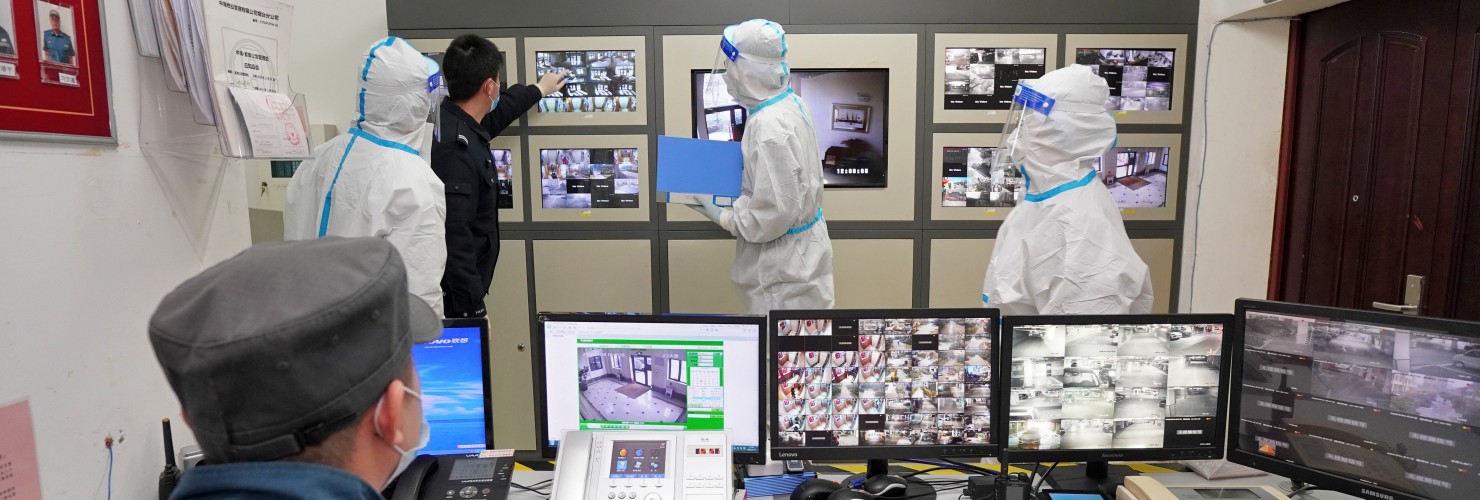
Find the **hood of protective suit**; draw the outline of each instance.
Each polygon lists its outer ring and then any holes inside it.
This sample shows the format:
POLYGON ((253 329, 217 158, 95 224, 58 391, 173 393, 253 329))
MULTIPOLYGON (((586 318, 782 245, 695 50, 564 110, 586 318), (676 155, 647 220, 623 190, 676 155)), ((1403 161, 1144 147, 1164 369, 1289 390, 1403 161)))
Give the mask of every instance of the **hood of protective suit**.
POLYGON ((427 117, 432 110, 433 98, 429 88, 429 79, 440 70, 436 64, 419 52, 406 41, 397 37, 388 37, 371 44, 358 64, 356 76, 357 89, 355 96, 358 116, 352 125, 383 139, 405 145, 427 154, 424 143, 430 139, 427 117))
POLYGON ((1057 101, 1048 115, 1026 110, 1014 139, 1014 162, 1022 166, 1028 179, 1028 195, 1043 194, 1070 183, 1082 183, 1093 171, 1093 161, 1115 146, 1117 134, 1115 121, 1105 110, 1104 104, 1109 96, 1109 89, 1104 79, 1096 75, 1086 66, 1074 65, 1048 73, 1031 84, 1031 88, 1057 101))
POLYGON ((723 78, 731 96, 744 106, 753 109, 770 99, 790 89, 790 71, 785 60, 787 49, 784 31, 780 25, 766 20, 757 19, 726 27, 723 37, 738 53, 734 59, 726 58, 723 78))

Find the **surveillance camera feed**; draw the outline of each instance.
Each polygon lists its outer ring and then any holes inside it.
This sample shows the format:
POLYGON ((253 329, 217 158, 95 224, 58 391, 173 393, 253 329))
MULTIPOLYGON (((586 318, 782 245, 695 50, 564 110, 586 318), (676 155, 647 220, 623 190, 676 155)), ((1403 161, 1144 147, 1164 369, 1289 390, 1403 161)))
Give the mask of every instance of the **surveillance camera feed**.
POLYGON ((540 150, 541 164, 542 207, 548 209, 639 208, 639 155, 637 149, 608 149, 562 149, 540 150))
MULTIPOLYGON (((949 146, 942 149, 942 207, 1014 207, 1022 201, 1025 186, 1019 169, 1008 167, 993 169, 993 157, 998 149, 994 147, 969 147, 949 146)), ((1169 147, 1122 147, 1112 149, 1094 160, 1094 167, 1119 208, 1155 208, 1167 206, 1169 147)))
POLYGON ((1190 324, 1102 324, 1080 325, 1046 324, 1015 326, 1011 332, 1011 360, 1008 399, 1010 403, 1006 435, 1007 450, 1070 450, 1202 448, 1216 446, 1222 337, 1224 325, 1220 323, 1190 324))
POLYGON ((1093 49, 1081 48, 1076 51, 1076 63, 1088 66, 1097 74, 1105 79, 1110 88, 1110 95, 1105 106, 1110 111, 1165 111, 1171 109, 1175 51, 1171 49, 1093 49))
POLYGON ((637 112, 636 73, 636 51, 625 50, 587 51, 568 51, 536 52, 536 72, 538 76, 564 70, 569 71, 564 89, 548 95, 538 103, 537 112, 545 113, 637 112))
POLYGON ((778 321, 775 344, 777 386, 776 448, 816 448, 987 445, 995 442, 991 434, 993 318, 883 319, 789 319, 778 321))
POLYGON ((1014 92, 1019 80, 1037 79, 1045 73, 1045 48, 946 48, 944 55, 944 110, 1005 110, 1010 108, 1014 92))
POLYGON ((498 192, 497 209, 513 209, 512 151, 505 149, 490 149, 496 171, 498 192))
POLYGON ((1245 339, 1237 433, 1237 450, 1429 499, 1473 498, 1480 489, 1480 475, 1473 458, 1480 441, 1480 339, 1430 331, 1328 318, 1249 310, 1244 315, 1245 339))
MULTIPOLYGON (((804 104, 817 135, 819 153, 822 157, 824 181, 826 187, 888 187, 887 153, 888 93, 889 69, 828 69, 822 70, 792 69, 791 88, 804 104)), ((708 140, 741 141, 750 111, 727 92, 727 86, 707 70, 695 70, 692 74, 694 109, 694 137, 708 140)))

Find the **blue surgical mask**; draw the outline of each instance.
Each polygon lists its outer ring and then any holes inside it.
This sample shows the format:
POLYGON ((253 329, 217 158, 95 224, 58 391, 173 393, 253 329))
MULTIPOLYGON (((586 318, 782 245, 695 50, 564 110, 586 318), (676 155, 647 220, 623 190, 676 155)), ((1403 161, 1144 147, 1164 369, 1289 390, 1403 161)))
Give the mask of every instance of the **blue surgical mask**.
POLYGON ((491 102, 490 106, 489 113, 491 113, 496 109, 499 102, 501 98, 501 93, 495 95, 491 102))
MULTIPOLYGON (((421 422, 421 433, 418 443, 414 448, 404 450, 395 445, 391 445, 393 449, 401 454, 397 467, 387 479, 385 484, 379 489, 383 490, 406 470, 419 452, 429 444, 430 430, 424 411, 421 422)), ((403 386, 403 390, 409 395, 413 396, 420 402, 422 398, 421 394, 403 386)), ((383 399, 377 405, 373 419, 378 433, 379 426, 378 421, 379 409, 383 399)))

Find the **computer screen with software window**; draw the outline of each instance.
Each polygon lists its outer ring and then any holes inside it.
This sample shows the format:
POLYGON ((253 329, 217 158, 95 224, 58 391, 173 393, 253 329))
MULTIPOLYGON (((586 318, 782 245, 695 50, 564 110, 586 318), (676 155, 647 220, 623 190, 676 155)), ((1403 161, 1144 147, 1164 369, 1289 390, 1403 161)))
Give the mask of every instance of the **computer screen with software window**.
POLYGON ((728 430, 736 463, 763 463, 760 409, 764 317, 607 315, 603 314, 542 314, 534 352, 537 391, 542 395, 540 406, 540 445, 544 456, 553 458, 562 435, 569 430, 728 430))
POLYGON ((489 388, 488 353, 484 347, 488 329, 486 319, 470 320, 444 320, 442 336, 430 343, 414 345, 412 352, 413 360, 420 380, 423 411, 431 431, 430 443, 419 453, 430 455, 465 454, 482 452, 492 444, 492 418, 485 405, 489 388))

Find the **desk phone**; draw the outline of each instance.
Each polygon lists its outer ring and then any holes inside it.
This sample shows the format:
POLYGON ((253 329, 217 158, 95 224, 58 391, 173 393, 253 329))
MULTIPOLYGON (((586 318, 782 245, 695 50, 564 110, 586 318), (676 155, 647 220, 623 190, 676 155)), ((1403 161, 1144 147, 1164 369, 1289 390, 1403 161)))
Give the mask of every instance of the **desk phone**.
POLYGON ((728 500, 732 493, 732 460, 727 435, 723 432, 697 431, 624 431, 616 432, 568 431, 560 442, 550 500, 728 500))

